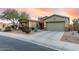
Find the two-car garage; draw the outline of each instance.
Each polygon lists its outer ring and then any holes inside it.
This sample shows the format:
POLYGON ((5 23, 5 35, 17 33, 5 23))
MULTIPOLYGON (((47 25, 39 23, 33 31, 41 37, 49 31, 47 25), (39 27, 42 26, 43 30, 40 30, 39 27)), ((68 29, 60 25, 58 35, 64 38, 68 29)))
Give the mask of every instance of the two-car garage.
POLYGON ((69 20, 69 18, 68 17, 57 15, 53 15, 49 17, 46 19, 46 30, 51 31, 64 31, 65 30, 65 26, 69 25, 68 24, 68 21, 67 23, 65 22, 69 20))
POLYGON ((47 22, 47 30, 52 31, 64 31, 65 29, 65 22, 47 22))

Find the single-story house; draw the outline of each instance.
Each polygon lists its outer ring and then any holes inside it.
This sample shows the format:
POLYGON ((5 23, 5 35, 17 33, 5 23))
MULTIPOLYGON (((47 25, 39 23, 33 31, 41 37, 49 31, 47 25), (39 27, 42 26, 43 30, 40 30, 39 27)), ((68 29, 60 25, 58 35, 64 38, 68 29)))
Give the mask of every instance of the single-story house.
POLYGON ((59 15, 53 14, 55 15, 52 15, 48 17, 47 17, 45 21, 46 21, 46 30, 51 31, 65 31, 65 28, 69 26, 69 17, 59 15))
POLYGON ((22 21, 24 20, 20 21, 21 22, 20 27, 22 25, 27 27, 30 28, 36 28, 38 24, 38 21, 36 20, 28 20, 24 21, 26 20, 22 21))
POLYGON ((0 18, 0 30, 5 30, 6 27, 11 27, 12 24, 11 21, 5 20, 1 20, 0 18))

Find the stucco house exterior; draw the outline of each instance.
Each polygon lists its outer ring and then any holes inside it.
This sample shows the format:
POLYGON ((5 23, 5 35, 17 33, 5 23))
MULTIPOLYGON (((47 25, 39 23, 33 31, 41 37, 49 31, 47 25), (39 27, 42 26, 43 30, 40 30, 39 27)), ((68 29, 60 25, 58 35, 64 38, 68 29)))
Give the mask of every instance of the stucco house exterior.
POLYGON ((20 21, 23 26, 26 26, 30 28, 36 28, 36 27, 38 23, 38 21, 36 20, 31 20, 23 21, 24 20, 20 21))
POLYGON ((69 17, 59 15, 53 14, 55 15, 52 15, 48 17, 45 19, 46 23, 46 30, 51 31, 65 31, 65 30, 69 25, 69 17))
POLYGON ((78 31, 79 29, 79 19, 78 19, 76 24, 73 23, 73 30, 74 30, 78 31))
POLYGON ((7 20, 1 20, 0 18, 0 29, 1 31, 5 30, 6 27, 11 27, 12 24, 11 21, 7 20))

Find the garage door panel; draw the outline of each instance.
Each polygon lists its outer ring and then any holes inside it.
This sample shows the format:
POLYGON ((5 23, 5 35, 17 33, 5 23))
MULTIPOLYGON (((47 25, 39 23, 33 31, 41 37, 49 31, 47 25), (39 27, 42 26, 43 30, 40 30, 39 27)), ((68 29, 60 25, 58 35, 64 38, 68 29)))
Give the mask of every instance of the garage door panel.
POLYGON ((64 31, 64 22, 60 23, 47 23, 47 30, 54 31, 64 31))

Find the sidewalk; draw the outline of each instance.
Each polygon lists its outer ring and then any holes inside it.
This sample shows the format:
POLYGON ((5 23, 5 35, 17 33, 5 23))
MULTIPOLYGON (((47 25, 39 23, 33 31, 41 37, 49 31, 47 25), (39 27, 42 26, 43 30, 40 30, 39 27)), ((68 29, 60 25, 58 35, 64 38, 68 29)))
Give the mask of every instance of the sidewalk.
POLYGON ((53 49, 61 51, 79 51, 79 45, 77 44, 75 44, 67 42, 60 41, 60 40, 62 37, 64 33, 65 32, 53 32, 47 31, 43 31, 35 34, 29 35, 31 34, 28 35, 15 33, 17 34, 14 33, 6 32, 0 32, 0 35, 7 36, 7 37, 16 38, 17 39, 26 41, 34 43, 40 45, 53 49))

